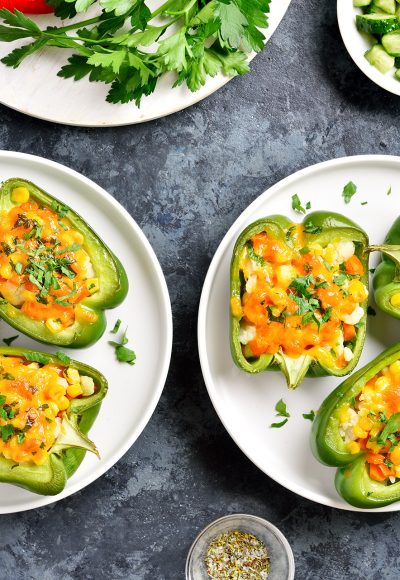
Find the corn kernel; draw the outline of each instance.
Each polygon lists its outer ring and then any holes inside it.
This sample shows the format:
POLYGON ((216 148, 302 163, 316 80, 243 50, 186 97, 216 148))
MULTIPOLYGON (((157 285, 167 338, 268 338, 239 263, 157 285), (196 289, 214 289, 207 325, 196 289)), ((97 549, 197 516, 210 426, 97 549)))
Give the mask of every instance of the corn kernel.
POLYGON ((349 282, 348 289, 349 294, 353 296, 354 299, 358 302, 363 302, 368 297, 368 293, 364 285, 361 281, 354 279, 349 282))
POLYGON ((26 187, 17 187, 12 190, 11 197, 12 201, 19 204, 26 203, 29 199, 30 196, 29 191, 26 187))
POLYGON ((360 447, 358 443, 354 441, 352 441, 347 444, 347 448, 350 454, 356 454, 360 452, 360 447))
POLYGON ((60 411, 66 410, 69 406, 70 403, 67 397, 63 396, 58 400, 57 405, 60 411))
POLYGON ((353 427, 353 430, 354 434, 357 438, 361 438, 362 439, 366 437, 368 433, 364 430, 361 428, 359 424, 358 424, 353 427))
POLYGON ((11 265, 8 263, 4 264, 0 267, 0 275, 2 278, 9 279, 13 275, 13 271, 11 265))
POLYGON ((99 278, 90 278, 85 281, 85 284, 91 295, 99 291, 100 287, 99 282, 99 278))
POLYGON ((390 368, 390 372, 394 375, 400 375, 400 360, 398 360, 391 364, 389 368, 390 368))
POLYGON ((36 296, 34 292, 26 290, 24 290, 21 295, 21 296, 25 303, 26 302, 32 302, 36 300, 36 296))
POLYGON ((46 327, 54 334, 59 332, 63 330, 63 326, 60 320, 52 318, 50 318, 46 320, 46 327))
POLYGON ((400 466, 395 466, 395 476, 398 478, 400 478, 400 466))
POLYGON ((95 393, 95 386, 93 378, 83 375, 81 377, 81 384, 84 396, 89 396, 95 393))
POLYGON ((70 385, 75 384, 80 384, 80 376, 78 370, 74 368, 69 367, 66 371, 65 373, 66 377, 67 380, 70 385))
POLYGON ((347 407, 342 407, 338 412, 338 416, 340 423, 345 423, 348 421, 349 417, 349 408, 347 407))
POLYGON ((384 376, 381 376, 376 380, 375 387, 378 391, 381 391, 386 389, 391 386, 391 380, 384 376))
POLYGON ((377 442, 369 440, 366 444, 366 446, 367 448, 372 450, 375 453, 379 453, 381 447, 377 442))
POLYGON ((400 466, 400 446, 398 445, 390 454, 390 459, 396 466, 400 466))
POLYGON ((391 296, 390 301, 391 305, 395 307, 400 307, 400 293, 396 293, 391 296))
POLYGON ((80 384, 79 383, 75 383, 68 386, 67 391, 66 391, 68 395, 70 398, 74 398, 79 396, 83 394, 83 390, 80 384))
POLYGON ((79 244, 83 244, 84 240, 84 236, 78 231, 77 230, 73 230, 72 229, 71 234, 73 237, 75 242, 79 244))
POLYGON ((242 305, 239 297, 232 297, 230 301, 231 311, 232 315, 236 318, 240 319, 243 315, 242 305))
POLYGON ((366 431, 370 431, 374 425, 373 421, 368 417, 366 416, 362 417, 361 417, 359 421, 359 426, 366 431))
POLYGON ((78 322, 85 322, 91 324, 95 323, 98 319, 98 315, 94 312, 83 306, 79 304, 75 307, 75 317, 78 322))

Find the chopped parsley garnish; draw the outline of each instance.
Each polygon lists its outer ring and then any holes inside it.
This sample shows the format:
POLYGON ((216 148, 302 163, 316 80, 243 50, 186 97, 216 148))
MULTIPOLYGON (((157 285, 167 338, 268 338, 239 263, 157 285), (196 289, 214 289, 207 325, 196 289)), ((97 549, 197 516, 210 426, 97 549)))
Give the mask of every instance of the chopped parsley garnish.
POLYGON ((122 321, 119 319, 118 319, 115 324, 113 328, 110 332, 114 334, 116 334, 118 331, 121 325, 122 321))
POLYGON ((312 221, 313 220, 308 220, 306 224, 304 226, 304 232, 307 233, 313 234, 317 234, 322 232, 322 228, 319 226, 315 225, 312 221))
POLYGON ((74 252, 79 250, 83 248, 82 247, 80 244, 75 243, 63 249, 59 250, 55 252, 56 255, 70 252, 74 252))
POLYGON ((119 362, 125 362, 131 365, 134 365, 136 360, 136 355, 134 351, 130 349, 125 346, 128 342, 127 333, 127 328, 122 338, 121 342, 109 341, 109 342, 115 349, 116 357, 119 362))
POLYGON ((19 338, 19 335, 14 335, 16 336, 7 337, 9 338, 4 338, 2 339, 4 343, 8 346, 10 346, 15 340, 19 338))
POLYGON ((55 356, 62 362, 67 365, 68 365, 71 363, 71 359, 68 355, 61 351, 56 351, 55 356))
POLYGON ((290 417, 290 413, 287 411, 287 407, 285 401, 284 403, 283 399, 281 399, 276 403, 275 407, 276 413, 277 416, 286 417, 290 417))
POLYGON ((269 426, 272 428, 280 428, 284 426, 288 421, 288 419, 287 418, 280 422, 273 423, 269 426))
POLYGON ((68 212, 68 207, 65 206, 55 200, 53 200, 51 206, 51 208, 59 217, 61 220, 68 212))
POLYGON ((3 441, 3 442, 7 442, 14 434, 14 426, 11 424, 7 424, 1 427, 0 426, 1 437, 3 441))
POLYGON ((361 202, 362 207, 363 206, 368 204, 368 201, 363 201, 365 202, 361 202))
POLYGON ((37 362, 44 365, 48 364, 52 361, 51 360, 50 358, 43 354, 38 352, 33 351, 31 352, 25 352, 21 354, 23 355, 25 359, 33 362, 37 362))
POLYGON ((25 438, 25 434, 23 432, 19 432, 17 435, 17 443, 21 445, 24 442, 25 438))
POLYGON ((289 227, 285 234, 286 241, 290 239, 292 234, 296 229, 296 227, 294 226, 290 226, 292 227, 289 227))
POLYGON ((265 261, 263 257, 255 253, 252 243, 248 242, 246 246, 247 247, 247 251, 249 258, 261 266, 265 266, 265 261))
POLYGON ((309 420, 312 422, 314 421, 315 417, 315 411, 312 410, 308 413, 303 413, 302 415, 304 419, 309 420))
POLYGON ((300 249, 299 252, 302 255, 309 253, 310 251, 308 247, 304 247, 300 249))
POLYGON ((277 418, 278 417, 284 417, 283 421, 273 423, 269 426, 272 428, 279 428, 283 426, 287 423, 289 416, 290 418, 290 414, 287 410, 287 407, 285 402, 281 399, 276 403, 275 408, 277 418))
POLYGON ((344 187, 343 189, 342 196, 346 204, 350 203, 351 199, 355 194, 357 191, 357 186, 351 181, 349 181, 344 187))
POLYGON ((291 200, 292 198, 292 209, 297 212, 300 213, 305 214, 306 212, 306 210, 302 205, 299 197, 298 194, 293 194, 291 200))
POLYGON ((388 197, 390 194, 391 196, 392 191, 392 187, 390 186, 387 192, 388 197))

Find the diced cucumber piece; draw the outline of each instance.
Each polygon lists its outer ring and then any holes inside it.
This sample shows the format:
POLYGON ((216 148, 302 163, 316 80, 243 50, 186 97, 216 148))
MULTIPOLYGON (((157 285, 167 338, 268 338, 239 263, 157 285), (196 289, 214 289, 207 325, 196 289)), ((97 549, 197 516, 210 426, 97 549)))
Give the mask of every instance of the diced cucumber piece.
POLYGON ((395 14, 396 10, 396 4, 395 0, 373 0, 373 4, 378 8, 389 14, 395 14))
POLYGON ((395 74, 395 78, 400 81, 400 69, 396 70, 395 74))
POLYGON ((353 0, 353 6, 356 7, 364 7, 370 5, 372 0, 353 0))
POLYGON ((400 29, 400 19, 393 15, 381 14, 367 14, 363 15, 357 15, 356 20, 357 28, 361 31, 371 34, 383 35, 398 29, 400 29))
POLYGON ((389 55, 396 57, 400 57, 400 29, 387 34, 382 37, 381 41, 384 48, 389 55))
POLYGON ((386 52, 382 45, 376 44, 369 50, 364 55, 368 62, 384 74, 391 70, 394 67, 395 59, 386 52))
POLYGON ((371 3, 371 4, 364 8, 364 13, 367 14, 373 14, 377 13, 379 14, 383 14, 387 16, 387 13, 382 10, 374 5, 374 3, 371 3))

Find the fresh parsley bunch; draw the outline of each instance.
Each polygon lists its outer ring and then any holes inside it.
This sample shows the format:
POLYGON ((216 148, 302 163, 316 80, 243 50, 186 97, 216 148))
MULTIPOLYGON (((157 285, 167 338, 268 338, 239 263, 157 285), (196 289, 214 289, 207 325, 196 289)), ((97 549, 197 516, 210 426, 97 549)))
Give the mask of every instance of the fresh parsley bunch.
POLYGON ((60 77, 78 80, 86 77, 91 81, 102 82, 111 85, 106 100, 112 103, 125 103, 134 100, 138 107, 143 96, 151 94, 155 89, 159 78, 167 71, 173 71, 176 75, 175 87, 185 82, 191 91, 195 91, 205 84, 208 76, 213 77, 219 73, 231 76, 249 72, 248 55, 253 51, 259 52, 264 47, 264 36, 260 30, 268 26, 269 0, 168 0, 152 13, 144 0, 47 0, 55 7, 55 15, 65 19, 87 11, 92 4, 98 1, 101 11, 100 15, 62 27, 51 26, 43 30, 32 20, 19 11, 0 10, 0 17, 4 22, 0 27, 0 41, 9 42, 20 39, 30 39, 29 43, 15 49, 2 59, 3 64, 17 68, 25 58, 42 48, 48 46, 74 50, 74 54, 68 58, 68 63, 57 73, 60 77))

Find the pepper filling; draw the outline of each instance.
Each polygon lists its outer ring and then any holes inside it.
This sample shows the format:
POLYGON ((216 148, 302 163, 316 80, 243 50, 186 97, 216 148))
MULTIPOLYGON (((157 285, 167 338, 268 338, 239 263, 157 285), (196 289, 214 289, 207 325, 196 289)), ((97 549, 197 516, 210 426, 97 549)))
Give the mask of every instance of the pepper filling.
POLYGON ((353 357, 357 325, 366 313, 361 305, 367 298, 368 292, 361 279, 364 273, 363 265, 355 253, 355 244, 351 241, 332 240, 325 245, 314 242, 305 243, 304 230, 301 223, 287 228, 285 235, 290 245, 281 240, 272 238, 265 232, 254 235, 247 243, 240 258, 240 268, 243 288, 241 300, 233 298, 231 302, 232 314, 241 320, 239 338, 245 358, 258 357, 263 354, 275 354, 279 352, 294 358, 306 354, 331 367, 344 368, 353 357))
POLYGON ((80 305, 81 301, 99 290, 99 281, 96 277, 89 255, 84 248, 84 236, 72 226, 66 218, 67 208, 55 202, 51 208, 39 206, 36 202, 30 200, 29 189, 19 186, 12 191, 12 201, 17 204, 10 211, 1 213, 0 236, 0 293, 6 301, 19 309, 31 319, 42 322, 53 333, 57 333, 72 325, 76 319, 93 323, 98 316, 80 305))
POLYGON ((394 483, 400 475, 400 361, 396 361, 381 371, 366 384, 359 395, 347 406, 342 407, 337 411, 340 427, 340 433, 350 453, 355 454, 365 451, 370 477, 379 482, 394 483))
POLYGON ((0 356, 0 455, 19 463, 26 462, 32 462, 38 466, 45 462, 52 447, 60 432, 61 419, 70 405, 71 400, 79 397, 92 395, 95 391, 95 384, 91 377, 80 375, 77 369, 71 367, 65 368, 51 363, 41 366, 36 362, 30 362, 21 357, 5 356, 0 356))

